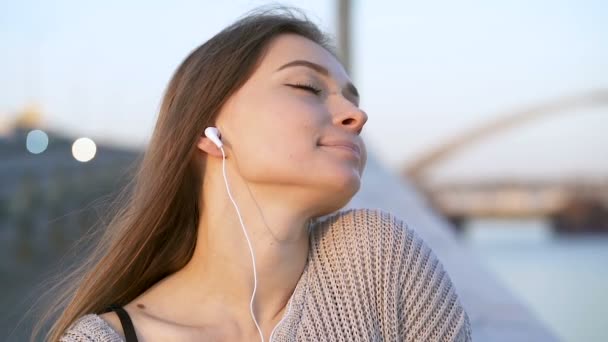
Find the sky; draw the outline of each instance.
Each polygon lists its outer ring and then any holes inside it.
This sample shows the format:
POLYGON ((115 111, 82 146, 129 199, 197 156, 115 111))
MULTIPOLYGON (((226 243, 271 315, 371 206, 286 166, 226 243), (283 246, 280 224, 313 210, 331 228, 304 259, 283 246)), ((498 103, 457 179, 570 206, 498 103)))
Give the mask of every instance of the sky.
MULTIPOLYGON (((351 76, 361 94, 361 106, 370 116, 363 133, 369 152, 396 171, 453 136, 513 112, 560 98, 608 88, 608 2, 599 0, 457 1, 361 1, 353 1, 352 37, 353 41, 351 76)), ((31 102, 38 104, 43 112, 45 126, 77 137, 86 136, 98 141, 133 146, 144 146, 151 135, 163 91, 174 70, 188 53, 252 8, 270 3, 266 1, 105 1, 101 2, 24 0, 0 3, 0 115, 6 121, 31 102)), ((608 109, 607 105, 576 109, 540 119, 479 141, 433 166, 426 174, 433 179, 560 178, 578 176, 608 176, 608 109)), ((336 16, 335 1, 281 1, 301 8, 324 30, 335 36, 336 16)))

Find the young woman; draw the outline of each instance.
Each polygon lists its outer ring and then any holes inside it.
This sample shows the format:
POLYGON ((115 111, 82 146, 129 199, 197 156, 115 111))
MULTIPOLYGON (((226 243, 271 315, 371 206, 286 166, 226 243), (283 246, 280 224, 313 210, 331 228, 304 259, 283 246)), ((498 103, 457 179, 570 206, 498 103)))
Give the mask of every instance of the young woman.
POLYGON ((359 107, 359 95, 322 32, 304 16, 290 10, 274 10, 250 14, 231 25, 192 52, 177 69, 166 90, 155 130, 125 205, 109 225, 94 254, 70 280, 73 288, 58 300, 59 315, 46 338, 57 341, 470 341, 470 323, 450 280, 432 251, 404 222, 386 211, 365 209, 340 210, 359 190, 366 159, 366 148, 360 134, 369 116, 359 107))

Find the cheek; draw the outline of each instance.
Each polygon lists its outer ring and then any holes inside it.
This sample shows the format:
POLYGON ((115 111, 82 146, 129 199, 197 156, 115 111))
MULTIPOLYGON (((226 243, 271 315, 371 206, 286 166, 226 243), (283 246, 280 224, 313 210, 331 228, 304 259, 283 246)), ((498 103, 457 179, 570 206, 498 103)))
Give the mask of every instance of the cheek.
POLYGON ((247 93, 246 100, 240 101, 234 123, 240 127, 236 128, 240 133, 238 152, 239 166, 244 176, 253 180, 288 178, 294 179, 297 174, 305 174, 311 177, 314 172, 327 167, 326 156, 319 152, 317 144, 324 127, 331 117, 324 105, 316 98, 288 91, 284 91, 247 93))
POLYGON ((293 171, 299 170, 303 171, 312 161, 315 157, 319 135, 321 131, 319 124, 314 118, 309 111, 304 111, 300 108, 284 107, 275 102, 272 106, 259 107, 254 114, 257 120, 243 120, 243 126, 238 129, 243 133, 240 139, 239 160, 243 160, 242 154, 246 156, 246 165, 240 166, 246 168, 249 175, 255 178, 270 176, 277 177, 284 173, 290 173, 293 178, 293 171))
POLYGON ((265 132, 272 141, 273 147, 278 151, 289 151, 290 149, 297 150, 305 146, 314 147, 320 136, 321 129, 323 122, 324 109, 321 104, 308 102, 291 96, 286 96, 267 101, 265 106, 260 106, 259 121, 253 124, 259 127, 260 131, 265 132))

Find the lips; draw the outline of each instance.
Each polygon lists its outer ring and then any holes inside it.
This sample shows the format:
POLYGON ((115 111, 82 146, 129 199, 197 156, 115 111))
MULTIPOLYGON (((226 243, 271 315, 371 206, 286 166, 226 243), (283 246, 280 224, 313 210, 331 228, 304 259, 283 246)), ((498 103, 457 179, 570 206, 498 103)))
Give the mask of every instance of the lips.
POLYGON ((323 142, 318 145, 325 146, 344 147, 352 150, 359 155, 360 155, 361 151, 358 145, 352 142, 344 140, 340 140, 342 141, 335 141, 323 142))

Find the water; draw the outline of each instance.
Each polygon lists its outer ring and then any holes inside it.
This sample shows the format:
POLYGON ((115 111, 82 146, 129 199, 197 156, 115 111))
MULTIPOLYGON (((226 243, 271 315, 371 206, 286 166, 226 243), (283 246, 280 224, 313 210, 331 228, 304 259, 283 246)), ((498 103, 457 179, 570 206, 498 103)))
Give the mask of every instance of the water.
POLYGON ((608 235, 576 236, 564 236, 554 235, 545 221, 539 219, 518 221, 476 220, 467 224, 463 238, 464 243, 469 246, 483 264, 560 338, 564 341, 608 341, 608 235))

